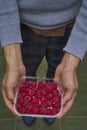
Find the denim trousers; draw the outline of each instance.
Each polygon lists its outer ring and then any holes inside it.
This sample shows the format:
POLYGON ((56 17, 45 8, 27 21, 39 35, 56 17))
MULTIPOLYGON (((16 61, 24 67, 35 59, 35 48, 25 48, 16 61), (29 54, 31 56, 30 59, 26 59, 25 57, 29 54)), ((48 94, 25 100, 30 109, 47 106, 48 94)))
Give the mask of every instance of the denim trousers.
POLYGON ((24 64, 26 68, 26 72, 28 76, 36 76, 36 72, 43 58, 44 57, 45 57, 47 62, 48 66, 46 77, 53 78, 55 73, 56 68, 61 61, 64 54, 64 53, 63 49, 67 42, 71 31, 71 28, 67 28, 65 31, 65 35, 63 36, 47 37, 36 34, 27 26, 23 24, 21 24, 21 31, 23 42, 23 44, 21 44, 22 54, 24 64))

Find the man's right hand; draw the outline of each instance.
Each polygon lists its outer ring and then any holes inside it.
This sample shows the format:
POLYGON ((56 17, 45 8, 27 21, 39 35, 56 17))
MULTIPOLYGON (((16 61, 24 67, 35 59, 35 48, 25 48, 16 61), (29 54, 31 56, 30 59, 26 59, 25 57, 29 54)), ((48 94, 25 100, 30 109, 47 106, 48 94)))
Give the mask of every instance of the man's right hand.
POLYGON ((5 102, 8 108, 15 114, 17 114, 14 111, 14 106, 13 106, 15 95, 15 93, 17 89, 18 84, 22 78, 22 77, 26 75, 26 70, 22 60, 20 45, 21 44, 14 44, 6 46, 3 48, 6 61, 6 68, 4 76, 2 83, 2 94, 5 102))

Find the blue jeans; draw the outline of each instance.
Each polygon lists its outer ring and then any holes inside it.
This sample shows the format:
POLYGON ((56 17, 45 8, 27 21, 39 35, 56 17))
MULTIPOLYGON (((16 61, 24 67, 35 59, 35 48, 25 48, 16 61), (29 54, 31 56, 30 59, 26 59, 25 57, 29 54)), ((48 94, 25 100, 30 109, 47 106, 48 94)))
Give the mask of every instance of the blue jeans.
POLYGON ((70 34, 71 30, 71 28, 67 28, 65 31, 65 35, 64 36, 48 37, 43 36, 35 34, 30 28, 23 24, 21 24, 21 29, 23 41, 23 44, 21 46, 23 59, 26 69, 27 75, 32 76, 36 76, 36 72, 44 56, 45 56, 45 57, 47 61, 48 67, 46 77, 50 77, 53 78, 55 73, 55 70, 58 65, 61 61, 64 54, 64 53, 63 49, 66 44, 70 34))

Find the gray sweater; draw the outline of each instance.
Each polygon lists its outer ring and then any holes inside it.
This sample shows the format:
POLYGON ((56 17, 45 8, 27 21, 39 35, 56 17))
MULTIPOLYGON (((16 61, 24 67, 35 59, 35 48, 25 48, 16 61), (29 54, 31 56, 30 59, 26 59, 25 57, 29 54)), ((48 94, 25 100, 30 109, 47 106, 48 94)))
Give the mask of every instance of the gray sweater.
POLYGON ((53 28, 62 26, 68 23, 70 20, 75 19, 75 23, 68 41, 65 47, 64 46, 64 51, 66 51, 82 59, 87 50, 87 0, 0 0, 0 40, 1 46, 4 46, 10 44, 17 43, 21 43, 23 42, 21 37, 20 22, 25 24, 31 27, 42 29, 51 29, 53 28))

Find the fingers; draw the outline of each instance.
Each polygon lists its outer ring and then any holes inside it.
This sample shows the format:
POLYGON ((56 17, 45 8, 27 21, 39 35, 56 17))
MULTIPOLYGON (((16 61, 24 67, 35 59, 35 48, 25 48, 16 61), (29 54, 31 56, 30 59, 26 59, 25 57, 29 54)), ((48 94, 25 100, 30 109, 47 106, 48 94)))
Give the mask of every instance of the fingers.
MULTIPOLYGON (((7 107, 13 112, 11 113, 15 113, 13 114, 17 115, 14 110, 14 103, 15 93, 15 89, 14 91, 15 87, 16 86, 14 86, 9 82, 7 77, 7 73, 5 73, 2 83, 2 92, 3 98, 7 107)), ((14 85, 16 85, 15 82, 14 85)))
POLYGON ((17 87, 17 83, 16 82, 12 80, 12 82, 10 82, 6 74, 4 77, 4 80, 2 84, 2 89, 4 92, 6 96, 10 101, 14 101, 15 91, 14 93, 15 87, 16 85, 17 87))
POLYGON ((14 106, 13 102, 14 104, 14 102, 10 100, 9 101, 5 94, 4 90, 2 89, 3 98, 7 107, 13 112, 11 113, 13 113, 17 116, 18 116, 14 110, 13 104, 14 106))
POLYGON ((67 85, 66 90, 64 87, 63 90, 63 94, 62 99, 63 105, 61 114, 57 117, 60 118, 68 112, 72 105, 75 99, 77 92, 77 88, 73 86, 69 86, 69 88, 67 85))
POLYGON ((76 74, 76 72, 72 71, 70 71, 66 69, 65 68, 61 69, 57 67, 57 68, 54 79, 57 79, 58 83, 59 81, 60 86, 62 89, 61 88, 62 92, 61 90, 62 94, 62 99, 63 103, 62 112, 61 112, 59 116, 58 114, 58 118, 60 118, 66 114, 68 112, 72 105, 75 99, 78 88, 78 82, 76 74))
POLYGON ((77 90, 73 87, 68 87, 70 88, 67 87, 65 91, 66 92, 62 92, 64 93, 63 98, 63 104, 64 104, 70 100, 71 98, 72 100, 72 98, 74 94, 74 92, 75 94, 77 90))
POLYGON ((67 113, 68 112, 72 105, 74 101, 76 96, 76 92, 75 92, 70 100, 69 100, 64 104, 63 105, 62 111, 58 117, 57 116, 58 119, 64 116, 66 112, 67 113))

